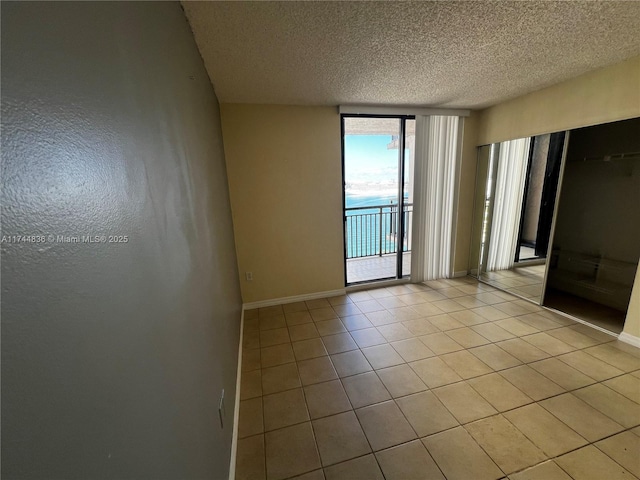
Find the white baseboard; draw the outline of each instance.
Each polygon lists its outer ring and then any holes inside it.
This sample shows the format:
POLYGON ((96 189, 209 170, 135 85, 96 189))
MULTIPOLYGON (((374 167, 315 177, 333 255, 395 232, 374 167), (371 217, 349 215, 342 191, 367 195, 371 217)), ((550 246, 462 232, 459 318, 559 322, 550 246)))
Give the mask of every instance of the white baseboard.
POLYGON ((640 348, 640 337, 635 336, 628 333, 623 332, 618 335, 618 340, 636 347, 640 348))
POLYGON ((453 272, 453 274, 452 278, 457 278, 464 277, 468 275, 468 271, 466 270, 462 271, 453 272))
POLYGON ((245 303, 244 308, 245 310, 278 305, 316 299, 345 295, 345 289, 343 288, 337 290, 327 291, 280 298, 260 301, 245 303))
POLYGON ((243 306, 240 322, 240 335, 238 351, 238 360, 235 397, 234 411, 232 439, 230 465, 229 468, 229 480, 235 480, 236 463, 238 438, 240 399, 242 364, 244 317, 244 308, 243 306))

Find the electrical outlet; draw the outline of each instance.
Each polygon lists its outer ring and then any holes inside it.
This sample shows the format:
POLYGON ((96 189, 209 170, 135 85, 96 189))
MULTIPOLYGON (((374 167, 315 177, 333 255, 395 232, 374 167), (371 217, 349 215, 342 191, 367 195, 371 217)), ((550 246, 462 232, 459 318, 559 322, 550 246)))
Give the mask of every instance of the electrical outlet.
POLYGON ((251 272, 245 272, 245 276, 247 281, 252 281, 253 279, 253 273, 251 272))
POLYGON ((225 411, 225 406, 224 402, 225 394, 225 390, 223 389, 221 393, 221 396, 219 402, 219 413, 220 425, 223 430, 224 427, 224 420, 226 412, 225 411))

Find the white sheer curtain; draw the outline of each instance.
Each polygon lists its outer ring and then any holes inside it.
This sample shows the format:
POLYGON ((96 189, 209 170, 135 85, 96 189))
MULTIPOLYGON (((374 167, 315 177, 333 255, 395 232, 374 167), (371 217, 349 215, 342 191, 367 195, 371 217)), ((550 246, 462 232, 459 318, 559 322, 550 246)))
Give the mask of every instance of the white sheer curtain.
POLYGON ((414 212, 412 246, 411 279, 415 282, 440 278, 448 278, 452 276, 452 252, 460 144, 459 127, 459 116, 416 116, 416 136, 414 190, 414 212))
POLYGON ((487 260, 487 271, 508 269, 513 267, 519 229, 530 144, 530 138, 524 138, 500 143, 498 161, 491 231, 489 249, 487 260))

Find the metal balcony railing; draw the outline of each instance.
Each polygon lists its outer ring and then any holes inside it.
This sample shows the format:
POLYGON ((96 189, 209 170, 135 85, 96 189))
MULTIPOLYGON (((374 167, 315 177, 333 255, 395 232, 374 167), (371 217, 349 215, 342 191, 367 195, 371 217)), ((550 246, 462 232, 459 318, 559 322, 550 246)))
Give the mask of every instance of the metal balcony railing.
MULTIPOLYGON (((398 223, 398 204, 383 205, 349 208, 345 208, 345 237, 347 258, 358 258, 396 253, 398 249, 398 237, 397 233, 398 223)), ((402 252, 410 252, 410 234, 413 204, 403 204, 403 230, 404 228, 402 252)))

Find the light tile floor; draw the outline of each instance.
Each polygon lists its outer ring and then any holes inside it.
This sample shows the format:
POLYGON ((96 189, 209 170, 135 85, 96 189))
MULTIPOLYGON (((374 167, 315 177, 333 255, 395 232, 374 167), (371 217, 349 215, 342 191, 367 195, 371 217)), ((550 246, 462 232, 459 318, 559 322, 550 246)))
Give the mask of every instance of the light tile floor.
POLYGON ((508 270, 503 270, 484 273, 482 278, 489 283, 499 288, 539 303, 542 295, 542 288, 544 279, 545 265, 531 265, 533 266, 519 267, 508 270))
POLYGON ((237 470, 236 479, 372 480, 447 479, 477 480, 624 479, 640 477, 640 351, 611 337, 468 277, 357 292, 344 296, 245 311, 237 470))

